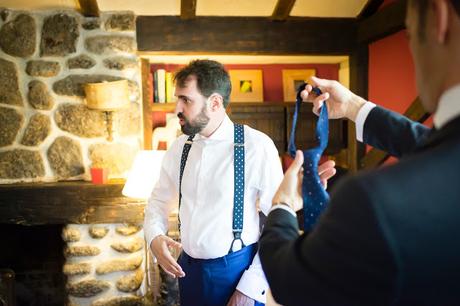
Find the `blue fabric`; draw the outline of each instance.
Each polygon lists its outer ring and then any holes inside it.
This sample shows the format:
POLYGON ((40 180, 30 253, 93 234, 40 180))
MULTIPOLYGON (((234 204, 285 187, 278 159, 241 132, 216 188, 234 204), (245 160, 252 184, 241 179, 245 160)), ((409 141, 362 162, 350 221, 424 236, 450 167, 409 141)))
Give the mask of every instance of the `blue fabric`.
MULTIPOLYGON (((314 227, 319 217, 326 207, 330 197, 321 184, 318 172, 318 164, 322 154, 327 146, 328 142, 328 113, 326 105, 321 108, 316 127, 315 134, 317 143, 317 147, 305 150, 303 150, 304 160, 303 169, 304 167, 304 173, 302 189, 304 222, 304 230, 309 231, 314 227)), ((294 116, 293 114, 292 126, 289 143, 288 150, 291 156, 295 157, 296 152, 295 137, 295 133, 298 116, 302 102, 300 94, 307 84, 305 83, 298 88, 294 116)), ((313 88, 314 94, 321 95, 320 88, 313 88)))
POLYGON ((244 135, 244 126, 240 124, 234 124, 234 197, 233 220, 232 227, 234 238, 230 247, 229 253, 233 252, 232 248, 236 240, 242 241, 241 242, 242 247, 245 247, 244 243, 241 238, 241 235, 243 227, 244 199, 245 172, 245 168, 244 135))
MULTIPOLYGON (((253 258, 257 251, 257 243, 248 246, 240 250, 219 258, 213 259, 195 259, 183 252, 181 253, 178 262, 187 276, 179 279, 180 301, 181 306, 222 306, 226 305, 233 293, 244 271, 251 265, 253 258)), ((257 302, 255 305, 265 305, 257 302)))

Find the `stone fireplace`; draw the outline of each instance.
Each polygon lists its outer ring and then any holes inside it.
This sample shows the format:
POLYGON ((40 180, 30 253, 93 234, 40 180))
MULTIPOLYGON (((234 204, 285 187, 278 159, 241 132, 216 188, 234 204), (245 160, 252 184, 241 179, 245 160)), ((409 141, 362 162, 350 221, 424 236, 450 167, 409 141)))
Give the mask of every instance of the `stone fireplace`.
POLYGON ((135 17, 131 12, 105 13, 96 18, 87 18, 74 11, 16 11, 0 8, 0 227, 9 244, 1 246, 10 249, 1 256, 0 269, 14 268, 16 273, 16 295, 24 294, 17 302, 30 305, 148 305, 152 303, 151 289, 156 277, 152 271, 144 241, 142 227, 144 201, 122 197, 123 180, 126 176, 136 153, 142 146, 142 115, 139 59, 136 52, 135 17), (129 107, 114 112, 113 122, 114 142, 107 141, 105 116, 102 112, 89 109, 85 106, 83 84, 126 79, 129 83, 129 107), (91 167, 109 169, 111 184, 97 185, 89 183, 91 167), (28 285, 42 291, 36 296, 28 285))

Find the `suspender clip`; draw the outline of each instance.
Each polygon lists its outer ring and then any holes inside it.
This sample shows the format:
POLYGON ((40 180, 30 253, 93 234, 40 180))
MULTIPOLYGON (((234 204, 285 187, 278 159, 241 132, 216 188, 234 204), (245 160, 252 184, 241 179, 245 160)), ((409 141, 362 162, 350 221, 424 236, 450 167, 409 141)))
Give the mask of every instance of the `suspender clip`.
POLYGON ((233 230, 233 234, 235 239, 241 239, 241 235, 242 231, 240 230, 233 230))

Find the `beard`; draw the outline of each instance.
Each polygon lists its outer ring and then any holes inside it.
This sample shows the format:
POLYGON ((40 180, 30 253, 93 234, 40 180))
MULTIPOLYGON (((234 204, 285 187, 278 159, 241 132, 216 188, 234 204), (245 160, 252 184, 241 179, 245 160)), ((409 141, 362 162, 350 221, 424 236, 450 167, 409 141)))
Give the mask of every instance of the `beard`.
POLYGON ((182 112, 177 115, 179 118, 184 120, 185 121, 183 125, 181 125, 181 130, 184 134, 189 135, 193 135, 201 132, 207 125, 210 120, 210 119, 206 113, 206 105, 204 105, 202 109, 198 115, 195 118, 191 120, 185 116, 182 112))

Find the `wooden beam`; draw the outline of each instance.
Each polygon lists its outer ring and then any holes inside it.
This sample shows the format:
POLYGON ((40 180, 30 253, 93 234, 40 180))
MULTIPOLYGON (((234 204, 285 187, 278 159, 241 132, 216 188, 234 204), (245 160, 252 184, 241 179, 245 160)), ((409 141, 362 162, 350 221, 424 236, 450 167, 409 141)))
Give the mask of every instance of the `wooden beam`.
POLYGON ((238 54, 302 54, 341 55, 349 53, 356 43, 356 32, 357 24, 354 19, 348 19, 332 18, 328 19, 318 18, 293 18, 283 22, 273 22, 267 18, 255 17, 203 17, 186 20, 173 16, 140 16, 136 19, 138 51, 154 52, 162 54, 194 53, 207 54, 213 53, 238 54))
POLYGON ((143 148, 146 150, 152 150, 152 129, 153 125, 152 118, 152 91, 153 87, 152 80, 150 76, 150 64, 148 59, 141 58, 141 65, 142 87, 142 111, 143 133, 143 148))
MULTIPOLYGON (((361 159, 360 166, 365 169, 376 167, 386 161, 390 156, 389 154, 385 152, 375 148, 373 148, 361 159)), ((405 116, 414 121, 423 123, 430 115, 424 108, 418 96, 415 101, 411 104, 404 114, 405 116)))
POLYGON ((100 12, 98 7, 97 0, 78 0, 78 2, 80 9, 80 13, 85 16, 88 17, 98 17, 100 16, 100 12))
POLYGON ((359 43, 370 43, 377 40, 397 32, 405 28, 405 19, 407 0, 400 0, 386 6, 373 15, 361 21, 358 28, 357 38, 359 43))
POLYGON ((364 19, 369 17, 376 13, 384 1, 385 0, 369 0, 360 13, 357 17, 359 19, 364 19))
MULTIPOLYGON (((368 64, 369 60, 368 46, 365 44, 358 44, 350 55, 350 90, 365 99, 368 97, 368 64)), ((350 171, 355 172, 358 170, 358 162, 361 156, 360 156, 363 151, 362 146, 356 139, 356 133, 355 124, 349 120, 348 122, 347 137, 348 141, 347 148, 347 163, 350 171)))
POLYGON ((52 224, 66 224, 70 223, 79 224, 104 223, 143 223, 145 201, 128 198, 121 194, 124 184, 119 183, 96 185, 89 182, 75 181, 73 182, 43 183, 0 185, 0 223, 29 225, 52 224))
POLYGON ((282 21, 286 20, 289 16, 292 9, 294 5, 296 0, 278 0, 278 1, 272 14, 271 19, 273 20, 282 21))
POLYGON ((181 0, 181 15, 180 15, 182 19, 191 19, 195 18, 196 14, 196 0, 181 0))

